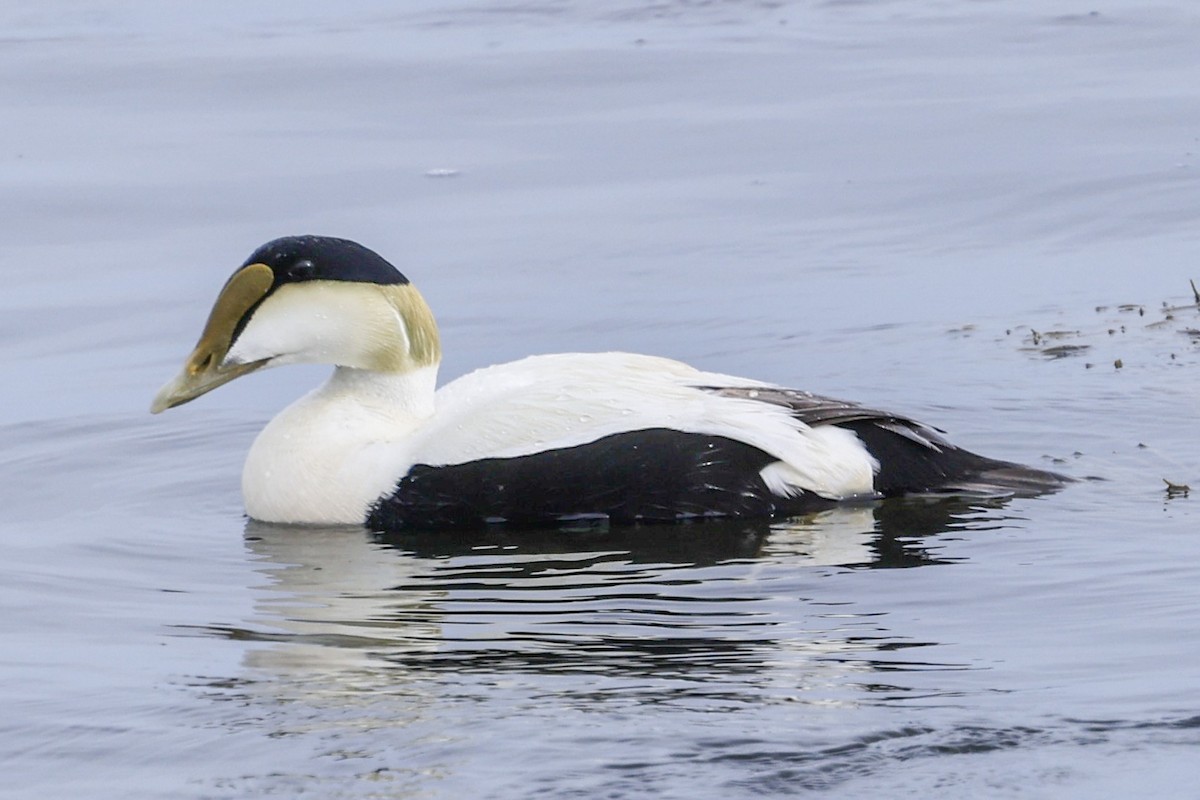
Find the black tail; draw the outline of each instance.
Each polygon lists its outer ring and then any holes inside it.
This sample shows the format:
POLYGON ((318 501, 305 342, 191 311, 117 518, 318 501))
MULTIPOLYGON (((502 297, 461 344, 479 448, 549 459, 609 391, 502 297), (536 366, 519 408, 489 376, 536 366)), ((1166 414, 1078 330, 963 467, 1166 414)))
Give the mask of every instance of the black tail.
POLYGON ((1070 482, 1069 478, 1055 473, 1001 460, 991 459, 957 447, 939 436, 934 439, 926 428, 920 437, 913 437, 904 429, 891 424, 880 425, 878 420, 859 420, 838 425, 854 432, 881 465, 875 479, 875 490, 886 496, 916 493, 963 493, 989 495, 1035 496, 1055 491, 1070 482))

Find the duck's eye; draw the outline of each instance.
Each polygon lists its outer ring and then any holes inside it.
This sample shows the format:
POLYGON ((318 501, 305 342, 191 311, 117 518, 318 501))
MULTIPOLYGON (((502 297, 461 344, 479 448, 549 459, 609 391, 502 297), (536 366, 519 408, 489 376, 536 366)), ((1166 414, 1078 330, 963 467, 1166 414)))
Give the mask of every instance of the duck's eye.
POLYGON ((296 281, 301 281, 311 279, 315 274, 316 268, 312 261, 305 259, 296 262, 287 268, 286 272, 289 279, 296 281))

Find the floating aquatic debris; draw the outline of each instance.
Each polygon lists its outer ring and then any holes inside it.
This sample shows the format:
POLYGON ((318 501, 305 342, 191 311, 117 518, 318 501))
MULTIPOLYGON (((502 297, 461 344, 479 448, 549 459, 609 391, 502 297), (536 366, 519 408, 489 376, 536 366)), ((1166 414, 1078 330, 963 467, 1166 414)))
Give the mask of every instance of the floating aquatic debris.
POLYGON ((1091 345, 1083 344, 1062 344, 1045 348, 1040 351, 1042 355, 1052 359, 1062 358, 1079 355, 1091 349, 1091 345))
POLYGON ((425 177, 434 178, 445 178, 456 177, 460 174, 459 170, 450 168, 434 168, 427 170, 424 174, 425 177))
MULTIPOLYGON (((1029 335, 1026 340, 1032 345, 1021 349, 1051 358, 1060 358, 1078 354, 1092 348, 1087 344, 1055 344, 1042 347, 1051 341, 1078 337, 1082 335, 1080 330, 1062 330, 1040 331, 1031 328, 1029 335)), ((1010 334, 1011 329, 1005 333, 1010 334)))
MULTIPOLYGON (((1160 301, 1160 305, 1130 302, 1115 304, 1101 304, 1093 306, 1095 313, 1108 315, 1137 313, 1139 317, 1152 317, 1137 325, 1131 325, 1114 316, 1107 316, 1097 325, 1049 330, 1039 330, 1025 324, 1011 326, 1003 330, 1006 336, 1024 332, 1019 350, 1050 359, 1059 359, 1094 350, 1100 358, 1084 363, 1084 369, 1091 369, 1110 360, 1116 370, 1125 368, 1124 358, 1103 350, 1103 344, 1096 339, 1130 335, 1135 337, 1138 332, 1153 332, 1168 331, 1187 335, 1192 345, 1200 346, 1200 287, 1194 279, 1188 280, 1194 302, 1185 304, 1175 298, 1160 301), (1060 343, 1055 341, 1080 338, 1080 342, 1060 343)), ((1154 359, 1177 365, 1189 354, 1178 354, 1168 345, 1154 354, 1154 359)), ((1146 365, 1146 358, 1134 359, 1137 364, 1146 365)))
POLYGON ((1168 497, 1187 497, 1190 492, 1190 487, 1186 484, 1177 484, 1163 477, 1163 480, 1166 485, 1166 492, 1168 497))
POLYGON ((1040 331, 1030 328, 1029 340, 1035 346, 1039 346, 1044 340, 1054 340, 1078 337, 1082 335, 1080 330, 1060 330, 1040 331))

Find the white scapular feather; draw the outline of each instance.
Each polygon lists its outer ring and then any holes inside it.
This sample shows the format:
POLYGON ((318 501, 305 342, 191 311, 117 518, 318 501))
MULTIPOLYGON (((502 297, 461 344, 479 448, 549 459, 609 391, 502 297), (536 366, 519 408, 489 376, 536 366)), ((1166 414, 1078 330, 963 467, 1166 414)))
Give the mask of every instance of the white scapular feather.
POLYGON ((545 450, 579 445, 616 433, 651 428, 668 428, 686 432, 723 436, 750 444, 787 462, 805 488, 831 498, 871 492, 873 469, 870 457, 854 435, 829 437, 827 430, 809 428, 779 406, 746 399, 723 397, 696 387, 765 386, 762 382, 702 371, 666 358, 620 353, 538 355, 472 373, 445 386, 436 396, 437 417, 413 435, 411 455, 417 463, 455 464, 487 457, 515 457, 545 450))

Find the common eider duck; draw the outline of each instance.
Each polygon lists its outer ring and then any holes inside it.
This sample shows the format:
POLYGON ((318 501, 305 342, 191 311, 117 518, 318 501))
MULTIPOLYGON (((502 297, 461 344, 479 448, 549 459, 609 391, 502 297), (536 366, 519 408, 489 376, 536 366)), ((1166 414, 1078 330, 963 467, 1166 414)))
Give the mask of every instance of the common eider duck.
POLYGON ((190 401, 223 384, 265 367, 294 363, 333 364, 330 380, 282 411, 257 436, 245 461, 242 483, 246 512, 257 521, 304 524, 358 524, 382 531, 482 527, 490 525, 556 526, 590 520, 619 525, 709 518, 771 518, 791 516, 842 502, 912 493, 977 492, 1031 495, 1057 488, 1064 479, 1054 474, 978 455, 950 444, 939 431, 907 417, 772 384, 704 371, 664 358, 615 352, 543 355, 478 370, 436 389, 441 347, 434 316, 415 286, 383 257, 356 242, 319 235, 278 238, 258 248, 226 282, 183 369, 152 401, 153 414, 190 401))

